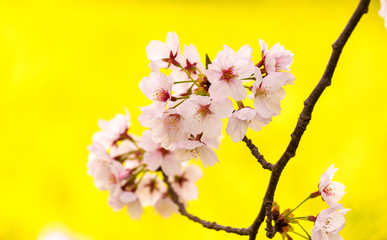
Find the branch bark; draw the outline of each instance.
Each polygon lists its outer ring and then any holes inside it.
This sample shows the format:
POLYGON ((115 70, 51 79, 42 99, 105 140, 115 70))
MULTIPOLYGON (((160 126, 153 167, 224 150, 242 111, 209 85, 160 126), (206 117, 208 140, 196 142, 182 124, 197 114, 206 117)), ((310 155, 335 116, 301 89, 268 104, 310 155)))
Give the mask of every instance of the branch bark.
POLYGON ((271 171, 274 165, 266 161, 263 155, 261 154, 260 153, 257 147, 253 144, 251 140, 246 137, 248 136, 243 136, 245 137, 241 140, 245 142, 247 146, 250 150, 252 154, 258 161, 264 169, 267 169, 271 171))
POLYGON ((212 222, 203 220, 198 217, 188 213, 183 203, 179 201, 179 198, 177 194, 174 190, 166 175, 163 172, 164 181, 168 187, 168 191, 173 201, 178 207, 179 212, 184 216, 185 216, 189 219, 200 224, 204 227, 210 229, 212 229, 218 231, 224 231, 230 233, 234 233, 240 235, 248 235, 250 234, 250 230, 246 228, 235 228, 218 224, 216 222, 212 222))
POLYGON ((304 103, 304 107, 301 113, 296 126, 291 136, 291 139, 285 151, 281 157, 272 168, 271 178, 268 186, 258 215, 250 227, 251 232, 249 236, 249 240, 255 240, 260 226, 264 220, 267 206, 269 205, 264 203, 272 203, 274 199, 274 196, 279 179, 283 170, 291 158, 295 156, 299 143, 310 121, 314 107, 326 87, 330 86, 332 77, 337 65, 340 56, 344 46, 363 15, 367 13, 370 0, 361 0, 355 11, 344 29, 332 46, 333 49, 324 73, 321 79, 304 103))

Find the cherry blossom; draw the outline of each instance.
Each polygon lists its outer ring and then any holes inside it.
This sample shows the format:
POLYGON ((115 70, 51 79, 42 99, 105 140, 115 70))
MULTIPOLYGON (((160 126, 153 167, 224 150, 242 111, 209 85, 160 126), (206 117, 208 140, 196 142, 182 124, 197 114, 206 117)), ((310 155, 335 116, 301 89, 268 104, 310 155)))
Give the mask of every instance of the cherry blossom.
MULTIPOLYGON (((172 70, 171 75, 175 82, 188 81, 193 79, 197 79, 199 73, 204 73, 205 70, 203 65, 200 61, 200 55, 197 50, 195 46, 191 44, 192 45, 186 46, 184 44, 183 54, 181 62, 181 68, 176 67, 172 67, 173 71, 172 70), (189 75, 188 77, 187 72, 189 75)), ((173 85, 173 91, 178 95, 182 95, 186 94, 188 89, 192 86, 191 90, 197 89, 195 84, 193 87, 191 82, 181 83, 173 85)))
MULTIPOLYGON (((164 73, 158 72, 151 72, 149 76, 150 77, 144 77, 140 83, 139 85, 141 90, 147 97, 149 99, 156 102, 160 103, 164 103, 166 104, 168 100, 170 100, 172 95, 171 93, 172 89, 173 81, 172 77, 168 76, 168 77, 163 74, 164 73)), ((165 104, 164 107, 165 109, 165 104)))
POLYGON ((172 187, 178 195, 180 199, 184 201, 195 200, 198 196, 198 191, 195 182, 199 180, 202 176, 202 172, 198 166, 194 165, 187 165, 181 174, 181 175, 175 177, 171 183, 172 187))
POLYGON ((166 43, 156 40, 152 40, 146 48, 147 55, 148 59, 152 61, 161 68, 168 68, 172 65, 174 65, 179 64, 177 60, 178 57, 180 53, 180 45, 178 37, 176 33, 174 32, 168 32, 166 40, 166 43))
POLYGON ((208 69, 205 73, 211 85, 209 89, 210 96, 217 101, 223 101, 229 96, 236 101, 240 101, 246 98, 247 92, 241 80, 241 79, 250 77, 254 72, 255 68, 252 58, 252 49, 247 45, 243 46, 236 54, 229 46, 224 45, 224 50, 220 51, 212 63, 208 65, 208 69))
POLYGON ((288 71, 290 71, 290 67, 293 61, 293 56, 295 55, 288 50, 287 50, 281 45, 279 43, 275 44, 269 51, 267 44, 261 39, 259 39, 259 43, 261 47, 262 58, 264 59, 266 72, 269 74, 273 72, 288 71))
POLYGON ((232 114, 227 123, 226 132, 230 135, 233 142, 238 142, 242 140, 246 133, 249 127, 250 128, 255 131, 260 131, 262 127, 269 123, 270 119, 265 119, 260 117, 255 109, 248 107, 243 107, 232 114))
POLYGON ((140 183, 139 183, 137 191, 136 189, 136 194, 137 194, 142 206, 154 206, 159 199, 166 190, 164 183, 160 180, 156 174, 154 174, 147 172, 142 178, 140 183))
POLYGON ((89 160, 87 164, 88 174, 93 177, 94 185, 101 191, 110 189, 114 187, 116 183, 115 177, 111 170, 111 167, 114 161, 101 144, 97 142, 93 142, 93 144, 87 148, 90 150, 89 156, 89 160))
POLYGON ((344 214, 348 212, 350 209, 345 209, 340 205, 335 206, 337 207, 332 207, 328 209, 322 210, 318 215, 311 233, 312 240, 337 240, 344 239, 338 233, 343 229, 345 225, 345 221, 344 214))
POLYGON ((276 72, 269 75, 263 78, 261 74, 259 69, 256 69, 254 77, 255 75, 256 80, 253 84, 252 89, 252 94, 248 97, 254 100, 254 106, 258 113, 260 117, 265 118, 270 118, 273 116, 279 115, 281 110, 280 105, 280 101, 284 98, 285 94, 284 90, 282 88, 290 79, 294 79, 294 77, 291 73, 283 72, 276 72))
POLYGON ((182 104, 179 110, 186 120, 184 123, 184 127, 185 131, 193 135, 196 135, 202 133, 204 137, 216 138, 220 136, 222 127, 222 123, 221 119, 226 118, 230 116, 233 110, 233 106, 231 100, 227 99, 220 103, 212 101, 211 97, 205 96, 191 95, 189 99, 182 104))
POLYGON ((152 125, 152 138, 156 143, 161 143, 161 147, 168 149, 171 149, 173 144, 179 141, 186 139, 187 133, 183 132, 184 128, 184 117, 175 109, 168 109, 164 112, 160 118, 153 120, 152 125))
POLYGON ((110 146, 123 138, 127 137, 127 132, 130 126, 130 116, 128 111, 125 107, 125 115, 120 114, 116 114, 116 116, 112 119, 108 121, 104 120, 99 120, 98 123, 99 127, 103 130, 96 133, 92 136, 93 141, 98 142, 104 146, 105 148, 109 148, 110 146))
POLYGON ((145 164, 147 164, 147 168, 152 171, 156 171, 161 165, 163 172, 169 176, 177 175, 181 173, 181 162, 176 158, 176 154, 173 150, 169 150, 162 148, 160 143, 153 142, 151 135, 153 134, 149 130, 144 132, 140 140, 140 145, 145 151, 143 158, 145 164))
POLYGON ((341 183, 333 181, 332 180, 336 171, 339 169, 335 168, 333 163, 321 176, 321 178, 318 186, 320 192, 323 199, 330 207, 334 207, 338 205, 338 200, 339 202, 344 195, 346 193, 344 192, 345 186, 341 183))
POLYGON ((379 11, 379 15, 385 19, 385 26, 387 29, 387 0, 381 0, 381 9, 379 11))
POLYGON ((177 142, 176 148, 177 146, 176 152, 178 159, 182 161, 188 161, 194 158, 197 160, 199 156, 204 167, 208 166, 212 166, 216 164, 216 162, 219 162, 216 153, 209 147, 203 142, 196 140, 186 140, 178 143, 177 142))
POLYGON ((170 197, 167 191, 166 190, 158 200, 154 206, 156 211, 158 211, 162 217, 167 218, 171 216, 173 212, 178 212, 178 207, 173 201, 170 197))
POLYGON ((142 112, 142 113, 138 118, 139 123, 144 127, 148 127, 149 128, 153 126, 153 123, 154 121, 162 116, 165 110, 165 106, 164 104, 155 102, 145 107, 140 108, 140 109, 142 112))

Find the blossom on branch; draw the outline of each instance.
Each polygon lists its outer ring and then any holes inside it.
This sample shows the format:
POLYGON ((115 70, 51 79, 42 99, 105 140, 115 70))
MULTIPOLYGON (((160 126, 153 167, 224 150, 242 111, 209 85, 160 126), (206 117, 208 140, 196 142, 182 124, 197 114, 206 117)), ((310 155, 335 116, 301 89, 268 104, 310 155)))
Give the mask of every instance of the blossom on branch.
POLYGON ((281 110, 280 105, 280 101, 285 97, 285 92, 282 87, 290 81, 294 81, 294 77, 291 73, 285 72, 276 72, 266 76, 262 77, 259 69, 257 69, 254 75, 257 80, 253 83, 252 90, 252 94, 248 95, 250 99, 254 100, 254 106, 256 110, 261 118, 270 118, 279 115, 281 110))
POLYGON ((147 55, 148 59, 152 61, 161 68, 168 68, 172 65, 176 65, 180 63, 176 60, 179 56, 180 52, 180 45, 178 37, 175 32, 169 32, 166 39, 166 43, 156 40, 152 40, 146 48, 147 55))
POLYGON ((337 207, 332 207, 328 209, 322 210, 318 215, 311 233, 312 240, 340 240, 344 239, 338 233, 344 228, 345 224, 345 219, 344 215, 349 211, 349 209, 345 209, 340 205, 335 206, 337 207))
POLYGON ((241 79, 250 77, 254 72, 255 68, 252 58, 252 49, 247 45, 243 46, 236 54, 229 46, 224 45, 224 50, 220 51, 212 63, 208 65, 208 69, 205 73, 211 85, 209 91, 210 96, 216 101, 223 101, 229 96, 236 101, 240 101, 246 98, 247 92, 241 80, 241 79))
POLYGON ((99 120, 98 123, 99 127, 103 130, 96 133, 92 136, 93 141, 98 142, 104 146, 105 148, 109 148, 119 140, 121 140, 128 137, 127 132, 130 126, 130 117, 129 113, 127 109, 125 109, 125 115, 120 114, 116 114, 116 116, 112 119, 108 121, 104 120, 99 120))
POLYGON ((275 72, 290 71, 290 67, 293 61, 293 56, 295 55, 288 50, 287 50, 281 45, 278 43, 273 46, 269 51, 268 49, 268 45, 261 39, 259 39, 259 43, 261 47, 261 52, 262 58, 264 61, 264 67, 268 75, 269 74, 275 72))
POLYGON ((338 200, 339 202, 344 195, 346 193, 344 192, 345 186, 341 183, 333 181, 332 180, 336 171, 339 169, 335 168, 333 163, 321 176, 321 178, 318 186, 320 192, 323 199, 330 207, 334 207, 338 205, 338 200))
POLYGON ((222 123, 221 119, 226 118, 230 116, 233 110, 233 106, 231 100, 227 99, 221 102, 214 102, 210 97, 206 96, 191 95, 189 99, 183 103, 179 109, 180 113, 185 117, 184 127, 185 131, 193 135, 195 135, 203 133, 203 137, 216 138, 220 136, 222 127, 222 123))
POLYGON ((272 120, 269 118, 261 118, 255 109, 248 107, 244 107, 235 111, 229 119, 227 124, 226 131, 231 137, 233 142, 237 142, 241 141, 246 134, 248 127, 255 131, 260 131, 262 127, 268 124, 272 120))

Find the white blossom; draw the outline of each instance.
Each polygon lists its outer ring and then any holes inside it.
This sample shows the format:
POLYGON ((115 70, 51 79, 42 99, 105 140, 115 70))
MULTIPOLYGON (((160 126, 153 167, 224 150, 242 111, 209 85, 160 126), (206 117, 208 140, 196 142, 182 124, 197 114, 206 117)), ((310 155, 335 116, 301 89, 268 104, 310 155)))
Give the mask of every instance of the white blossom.
POLYGON ((204 167, 208 166, 212 166, 219 162, 216 153, 208 146, 203 142, 196 140, 187 140, 177 143, 176 147, 177 147, 176 151, 178 159, 182 161, 188 161, 194 158, 197 160, 200 156, 200 159, 204 167))
POLYGON ((191 95, 189 99, 183 103, 179 109, 179 111, 185 119, 184 126, 185 131, 193 135, 203 133, 203 137, 216 138, 220 136, 223 123, 222 123, 221 119, 226 118, 230 116, 233 110, 233 106, 231 100, 226 99, 222 102, 214 102, 210 97, 206 96, 191 95))
POLYGON ((145 150, 143 157, 143 161, 147 164, 147 168, 152 171, 156 171, 160 166, 164 173, 170 176, 176 175, 181 173, 181 162, 177 159, 176 154, 173 150, 169 150, 162 147, 160 143, 157 143, 152 140, 152 134, 150 130, 144 132, 142 138, 141 136, 140 143, 141 147, 145 150))
POLYGON ((199 180, 202 176, 202 172, 198 166, 194 165, 187 165, 183 171, 181 175, 175 177, 171 183, 172 187, 178 195, 180 199, 184 201, 195 200, 198 196, 198 191, 195 182, 199 180))
POLYGON ((335 168, 333 163, 321 176, 321 178, 318 186, 320 192, 323 199, 330 207, 334 207, 340 204, 337 203, 339 202, 344 195, 345 186, 341 183, 333 181, 332 180, 336 171, 339 169, 335 168))
POLYGON ((266 72, 269 74, 273 72, 290 71, 290 67, 293 61, 293 56, 295 55, 288 50, 287 50, 281 45, 279 43, 275 44, 269 51, 267 44, 261 39, 259 39, 259 43, 261 47, 262 58, 264 59, 266 72))
POLYGON ((285 97, 285 92, 282 88, 289 80, 295 78, 291 73, 283 72, 276 72, 269 75, 263 78, 261 74, 259 69, 256 69, 255 76, 256 80, 253 84, 252 89, 252 94, 248 97, 254 101, 254 106, 256 110, 261 118, 270 118, 280 114, 280 101, 285 97))
POLYGON ((236 54, 229 46, 224 45, 224 50, 220 51, 212 63, 208 65, 208 69, 205 73, 211 85, 209 89, 210 97, 217 101, 223 101, 229 96, 236 101, 240 101, 246 98, 247 92, 241 80, 241 79, 250 77, 254 72, 255 67, 252 58, 252 49, 247 45, 243 46, 236 54))
POLYGON ((249 107, 243 107, 232 114, 227 123, 226 132, 230 135, 233 142, 238 142, 242 140, 246 133, 249 127, 250 128, 255 131, 260 131, 262 127, 269 123, 270 119, 265 119, 260 117, 256 110, 249 107))
POLYGON ((344 228, 345 224, 345 219, 344 214, 348 212, 350 209, 345 209, 340 205, 335 206, 337 207, 332 207, 328 209, 322 210, 318 215, 311 233, 312 240, 340 240, 344 239, 338 233, 344 228))
POLYGON ((116 116, 112 119, 108 121, 104 120, 99 120, 98 123, 99 127, 103 130, 94 134, 92 138, 94 142, 98 142, 104 146, 107 149, 113 144, 115 143, 122 138, 125 137, 130 126, 130 116, 128 111, 125 107, 125 115, 120 114, 116 114, 116 116))
POLYGON ((152 40, 146 48, 147 55, 148 59, 161 68, 167 68, 171 66, 171 64, 174 64, 180 53, 180 45, 178 37, 176 33, 174 32, 168 32, 166 40, 166 43, 156 40, 152 40))

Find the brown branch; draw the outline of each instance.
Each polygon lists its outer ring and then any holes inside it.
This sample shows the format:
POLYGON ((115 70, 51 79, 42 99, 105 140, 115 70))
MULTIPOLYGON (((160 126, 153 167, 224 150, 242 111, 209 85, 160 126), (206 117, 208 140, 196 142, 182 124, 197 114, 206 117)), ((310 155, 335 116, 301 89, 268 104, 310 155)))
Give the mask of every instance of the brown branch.
POLYGON ((332 46, 333 50, 325 71, 321 79, 310 95, 304 103, 304 107, 301 113, 296 126, 291 136, 291 140, 282 156, 272 168, 271 178, 259 213, 250 228, 251 231, 249 239, 251 240, 255 240, 259 228, 264 219, 267 205, 263 204, 269 202, 270 204, 273 200, 277 185, 282 172, 289 160, 295 156, 299 143, 304 132, 311 119, 312 113, 315 105, 325 88, 331 85, 331 80, 342 50, 350 36, 363 15, 367 13, 370 0, 361 0, 358 6, 341 34, 332 46))
POLYGON ((261 154, 260 153, 258 149, 252 142, 252 141, 245 136, 243 136, 245 137, 241 140, 245 142, 247 146, 250 150, 252 154, 258 161, 262 166, 265 169, 267 169, 271 171, 274 165, 266 161, 263 155, 261 154))
POLYGON ((179 212, 191 220, 200 224, 204 227, 210 229, 212 229, 218 231, 224 231, 230 233, 234 233, 240 235, 248 235, 250 234, 250 230, 246 228, 235 228, 227 226, 220 225, 215 222, 211 222, 203 220, 198 217, 188 213, 183 203, 179 201, 179 198, 177 194, 172 187, 171 183, 169 182, 168 177, 163 172, 164 181, 167 185, 168 189, 168 191, 173 201, 178 207, 179 212))

